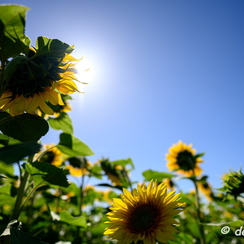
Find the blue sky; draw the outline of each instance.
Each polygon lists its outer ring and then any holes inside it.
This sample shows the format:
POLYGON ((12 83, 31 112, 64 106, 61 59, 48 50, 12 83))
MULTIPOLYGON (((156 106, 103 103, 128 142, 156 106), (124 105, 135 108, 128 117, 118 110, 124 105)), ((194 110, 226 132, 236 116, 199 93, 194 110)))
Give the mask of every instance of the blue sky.
MULTIPOLYGON (((21 4, 31 8, 27 15, 26 33, 34 43, 36 38, 43 35, 52 38, 56 38, 75 46, 74 56, 79 57, 83 56, 90 62, 92 78, 89 78, 89 84, 81 87, 85 94, 74 95, 73 110, 70 114, 73 121, 76 136, 91 147, 95 155, 89 158, 93 162, 102 157, 108 157, 112 160, 131 158, 136 166, 131 179, 141 181, 143 171, 149 169, 161 171, 167 171, 165 156, 170 146, 180 140, 188 144, 192 143, 197 152, 205 152, 203 168, 213 186, 220 187, 220 177, 230 169, 238 170, 243 164, 243 155, 244 119, 243 112, 244 98, 243 94, 244 36, 244 2, 240 0, 231 1, 227 0, 201 1, 187 0, 161 1, 127 0, 102 0, 38 1, 17 0, 4 2, 21 4)), ((51 132, 42 139, 44 143, 58 142, 58 132, 51 132)), ((193 188, 183 180, 179 183, 184 189, 193 188)))

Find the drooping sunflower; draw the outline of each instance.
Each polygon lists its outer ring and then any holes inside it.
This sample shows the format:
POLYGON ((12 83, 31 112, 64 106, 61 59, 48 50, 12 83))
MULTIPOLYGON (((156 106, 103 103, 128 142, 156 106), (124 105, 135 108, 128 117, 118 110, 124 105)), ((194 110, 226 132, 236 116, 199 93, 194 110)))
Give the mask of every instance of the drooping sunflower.
POLYGON ((138 185, 137 189, 134 189, 132 193, 125 189, 123 189, 123 194, 120 195, 122 199, 116 198, 113 199, 114 205, 110 208, 112 211, 107 213, 110 225, 105 230, 104 234, 113 239, 118 241, 117 244, 135 244, 139 243, 150 244, 154 244, 158 241, 164 243, 175 238, 174 233, 178 232, 175 227, 177 222, 173 217, 179 213, 184 203, 178 201, 180 197, 179 194, 174 195, 175 191, 173 192, 167 193, 167 188, 164 183, 158 184, 152 181, 151 181, 147 187, 144 185, 138 185))
POLYGON ((212 189, 210 185, 207 181, 202 181, 204 182, 199 181, 201 182, 197 182, 197 185, 201 193, 205 195, 206 198, 210 201, 214 200, 213 199, 213 195, 214 197, 212 189))
POLYGON ((196 150, 192 148, 192 144, 187 145, 181 141, 177 142, 179 143, 173 145, 169 150, 170 151, 166 154, 166 158, 168 169, 171 171, 176 171, 177 173, 186 175, 187 177, 196 176, 200 176, 202 172, 202 169, 201 169, 199 164, 203 162, 203 161, 200 156, 196 154, 196 150))
POLYGON ((29 53, 24 56, 23 54, 14 58, 7 64, 4 79, 4 88, 0 98, 0 110, 4 111, 9 110, 10 115, 14 116, 26 113, 24 112, 36 115, 36 110, 40 109, 43 113, 52 115, 54 110, 46 103, 49 102, 53 105, 64 105, 60 94, 71 94, 79 91, 74 81, 77 80, 74 67, 79 60, 70 55, 74 48, 56 39, 49 39, 45 37, 39 37, 37 43, 37 48, 30 48, 29 53))
POLYGON ((58 167, 58 166, 62 165, 65 159, 64 158, 64 154, 56 147, 52 144, 48 145, 44 145, 44 152, 43 152, 39 155, 37 155, 38 161, 41 162, 46 162, 58 167))
POLYGON ((92 165, 93 164, 86 159, 87 158, 81 157, 73 157, 68 159, 69 163, 66 167, 69 171, 70 175, 74 176, 75 177, 80 177, 84 175, 88 175, 90 171, 90 169, 92 165))
POLYGON ((163 178, 163 183, 165 183, 167 187, 167 189, 169 189, 171 191, 175 190, 176 183, 175 185, 174 181, 170 178, 165 178, 164 180, 163 178))
POLYGON ((221 190, 225 192, 227 195, 231 195, 234 196, 235 199, 243 194, 244 194, 244 175, 242 171, 240 170, 238 171, 231 171, 227 174, 225 174, 222 178, 223 181, 221 190))
POLYGON ((122 174, 123 167, 120 165, 115 165, 111 163, 106 159, 100 161, 101 167, 102 169, 110 180, 111 180, 112 184, 116 186, 121 186, 122 184, 123 177, 122 174))

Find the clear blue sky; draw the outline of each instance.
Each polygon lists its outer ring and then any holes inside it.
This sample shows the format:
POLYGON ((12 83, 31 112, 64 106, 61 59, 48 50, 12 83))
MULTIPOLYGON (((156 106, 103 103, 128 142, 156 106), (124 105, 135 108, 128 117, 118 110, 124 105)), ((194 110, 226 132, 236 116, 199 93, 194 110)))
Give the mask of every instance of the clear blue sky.
MULTIPOLYGON (((33 40, 42 35, 52 38, 56 38, 75 46, 74 56, 79 57, 83 56, 90 61, 93 77, 84 88, 85 94, 74 96, 76 101, 72 103, 74 109, 70 114, 74 122, 75 135, 92 148, 96 155, 89 158, 93 162, 102 157, 109 157, 111 161, 131 157, 136 167, 132 174, 132 180, 142 180, 141 172, 148 169, 167 171, 165 157, 169 147, 180 139, 186 143, 192 143, 198 152, 205 152, 203 168, 205 174, 209 175, 210 183, 215 187, 220 187, 221 176, 230 169, 238 170, 243 165, 244 111, 244 78, 244 0, 214 0, 199 1, 191 0, 161 0, 155 1, 133 0, 80 0, 58 1, 45 0, 39 1, 16 0, 4 2, 21 4, 31 8, 27 16, 26 34, 33 40)), ((58 133, 51 132, 42 142, 58 142, 58 133)), ((180 184, 184 187, 185 183, 183 179, 180 184)))

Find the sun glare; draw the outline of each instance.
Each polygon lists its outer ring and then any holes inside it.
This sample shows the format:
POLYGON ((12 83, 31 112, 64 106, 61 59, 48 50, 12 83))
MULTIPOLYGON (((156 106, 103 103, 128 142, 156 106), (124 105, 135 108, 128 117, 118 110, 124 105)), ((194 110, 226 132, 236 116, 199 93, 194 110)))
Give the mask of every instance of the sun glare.
MULTIPOLYGON (((85 58, 82 58, 80 62, 76 65, 77 73, 76 75, 79 81, 85 83, 89 83, 93 80, 94 76, 94 69, 91 61, 88 59, 84 57, 85 58)), ((78 88, 80 91, 84 91, 85 87, 84 84, 80 83, 77 83, 78 88)))

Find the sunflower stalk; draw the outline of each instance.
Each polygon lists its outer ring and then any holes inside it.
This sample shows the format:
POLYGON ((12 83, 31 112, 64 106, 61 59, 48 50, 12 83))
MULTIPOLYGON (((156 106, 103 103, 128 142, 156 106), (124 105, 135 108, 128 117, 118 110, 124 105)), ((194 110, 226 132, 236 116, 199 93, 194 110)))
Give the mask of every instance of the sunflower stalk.
MULTIPOLYGON (((81 177, 81 182, 78 198, 78 216, 81 216, 82 214, 82 207, 84 200, 84 184, 85 176, 83 173, 81 177)), ((77 227, 76 234, 76 239, 77 241, 80 240, 80 235, 81 229, 78 225, 77 227)), ((80 163, 80 168, 83 168, 84 167, 84 163, 82 160, 80 163)), ((82 241, 82 236, 81 239, 82 241)))
MULTIPOLYGON (((17 197, 14 208, 11 218, 13 220, 18 219, 20 214, 22 205, 22 201, 24 196, 27 184, 30 174, 26 171, 25 170, 23 177, 21 177, 21 181, 17 196, 17 197)), ((32 162, 34 155, 30 155, 32 156, 29 156, 28 161, 30 163, 32 162)))
POLYGON ((195 190, 195 197, 196 211, 199 223, 199 228, 201 236, 200 243, 202 244, 206 244, 204 232, 204 227, 202 223, 201 212, 199 196, 199 192, 198 188, 195 177, 194 180, 192 177, 193 184, 194 182, 195 190))

